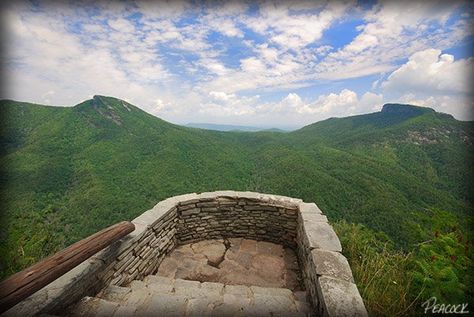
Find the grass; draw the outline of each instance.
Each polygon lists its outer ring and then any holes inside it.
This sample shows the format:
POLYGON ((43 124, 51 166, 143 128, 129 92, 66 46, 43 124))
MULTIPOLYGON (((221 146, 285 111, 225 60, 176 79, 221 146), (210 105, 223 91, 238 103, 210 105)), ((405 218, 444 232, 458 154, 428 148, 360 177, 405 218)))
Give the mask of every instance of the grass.
POLYGON ((341 221, 333 225, 342 243, 344 255, 348 258, 356 283, 370 316, 415 316, 419 312, 415 309, 419 306, 419 294, 413 295, 411 288, 414 280, 406 273, 413 270, 414 257, 413 253, 407 253, 397 250, 393 250, 389 241, 376 235, 362 226, 341 221))
POLYGON ((418 316, 422 314, 422 303, 435 295, 439 303, 451 304, 468 303, 472 306, 473 300, 472 287, 472 281, 469 273, 472 269, 473 257, 472 251, 464 254, 465 246, 470 245, 467 241, 446 245, 445 240, 452 236, 453 232, 440 234, 433 239, 420 244, 408 252, 395 249, 392 240, 384 234, 378 233, 361 225, 338 221, 333 226, 339 237, 343 248, 343 253, 347 258, 352 270, 354 279, 368 311, 370 316, 418 316), (435 259, 428 249, 437 251, 435 259))

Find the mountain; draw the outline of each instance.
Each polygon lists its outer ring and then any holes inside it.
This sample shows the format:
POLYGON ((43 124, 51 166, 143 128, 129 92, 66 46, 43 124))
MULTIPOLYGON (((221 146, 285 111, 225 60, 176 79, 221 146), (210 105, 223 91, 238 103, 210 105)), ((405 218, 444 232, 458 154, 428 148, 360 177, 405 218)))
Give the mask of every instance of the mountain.
POLYGON ((381 112, 344 118, 333 118, 312 124, 293 132, 277 133, 269 131, 249 132, 222 132, 178 126, 159 119, 124 101, 111 97, 95 96, 73 107, 53 107, 6 100, 0 101, 2 123, 0 160, 2 168, 1 188, 2 206, 2 227, 0 233, 1 275, 6 276, 35 262, 41 258, 118 221, 132 219, 162 199, 178 194, 228 189, 260 191, 296 197, 315 202, 326 212, 331 221, 344 220, 365 225, 389 238, 400 248, 406 249, 429 238, 434 220, 447 215, 468 231, 473 209, 472 181, 474 174, 470 161, 473 155, 474 122, 462 122, 428 108, 395 104, 386 104, 381 112))

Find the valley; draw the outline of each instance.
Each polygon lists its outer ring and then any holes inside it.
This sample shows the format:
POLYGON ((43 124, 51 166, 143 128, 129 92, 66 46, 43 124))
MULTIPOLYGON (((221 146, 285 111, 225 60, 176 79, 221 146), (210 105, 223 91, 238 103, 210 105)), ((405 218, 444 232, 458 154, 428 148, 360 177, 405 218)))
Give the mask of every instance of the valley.
POLYGON ((394 252, 410 252, 426 241, 446 235, 458 242, 449 252, 460 252, 467 262, 456 268, 458 276, 469 278, 463 274, 472 264, 471 234, 473 209, 472 182, 474 171, 471 162, 474 152, 474 122, 463 122, 428 108, 387 103, 380 112, 343 118, 331 118, 291 132, 260 131, 256 132, 226 132, 206 130, 175 125, 155 117, 124 101, 111 97, 95 96, 73 107, 53 107, 6 100, 0 101, 2 123, 0 163, 2 167, 1 192, 2 197, 1 262, 1 277, 7 277, 68 245, 119 221, 132 219, 164 198, 186 193, 229 189, 270 193, 315 201, 341 232, 347 232, 349 223, 366 228, 361 231, 379 241, 386 241, 394 252))

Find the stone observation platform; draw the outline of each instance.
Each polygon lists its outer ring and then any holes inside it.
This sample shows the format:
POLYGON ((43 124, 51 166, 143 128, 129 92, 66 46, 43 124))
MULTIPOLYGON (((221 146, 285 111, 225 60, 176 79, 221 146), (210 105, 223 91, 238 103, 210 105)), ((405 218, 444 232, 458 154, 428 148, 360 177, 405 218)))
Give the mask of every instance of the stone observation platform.
POLYGON ((96 254, 75 268, 7 311, 1 316, 33 316, 42 314, 52 316, 282 316, 368 316, 353 279, 349 264, 343 255, 340 242, 327 219, 314 203, 306 203, 299 199, 251 192, 220 191, 206 193, 181 195, 164 200, 132 221, 135 226, 134 231, 96 254))

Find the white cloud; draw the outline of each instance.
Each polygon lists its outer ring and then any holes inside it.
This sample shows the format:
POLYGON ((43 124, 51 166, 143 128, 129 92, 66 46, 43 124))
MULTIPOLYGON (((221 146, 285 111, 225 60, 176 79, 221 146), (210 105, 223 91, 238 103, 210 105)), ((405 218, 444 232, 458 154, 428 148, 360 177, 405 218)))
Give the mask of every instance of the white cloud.
POLYGON ((245 72, 252 73, 259 73, 259 74, 265 71, 266 70, 265 66, 260 60, 255 57, 249 57, 251 58, 247 58, 240 61, 242 70, 245 72))
POLYGON ((472 75, 474 63, 472 58, 454 61, 454 56, 449 54, 442 54, 441 50, 433 49, 428 49, 411 55, 408 62, 394 71, 382 85, 385 90, 404 92, 411 91, 423 92, 427 94, 438 94, 443 93, 447 94, 460 93, 471 93, 472 75))
POLYGON ((393 99, 398 101, 417 105, 430 107, 440 111, 453 114, 456 118, 464 120, 473 118, 472 84, 473 58, 455 60, 453 56, 449 54, 442 54, 441 50, 433 49, 428 49, 416 53, 411 56, 408 61, 390 74, 386 80, 380 84, 385 94, 393 99))
POLYGON ((242 116, 255 114, 256 110, 256 105, 260 97, 257 95, 248 97, 244 96, 238 96, 234 94, 228 94, 224 92, 215 92, 213 91, 209 93, 211 100, 207 100, 203 99, 199 106, 198 113, 208 116, 217 117, 242 116))
POLYGON ((224 92, 217 92, 211 91, 209 94, 214 100, 219 101, 228 101, 231 99, 237 98, 235 94, 228 94, 224 92))
POLYGON ((307 113, 309 114, 320 113, 326 114, 331 113, 335 113, 339 112, 338 109, 344 108, 344 110, 356 104, 358 100, 356 93, 348 89, 343 89, 339 94, 333 93, 326 95, 319 96, 318 99, 313 102, 305 104, 297 108, 297 112, 302 114, 307 113))
POLYGON ((328 28, 336 19, 340 18, 349 7, 351 2, 343 2, 339 1, 326 4, 322 3, 309 2, 305 3, 296 3, 296 6, 290 2, 286 3, 276 2, 265 2, 260 5, 259 12, 259 16, 247 18, 245 21, 248 27, 252 28, 256 32, 268 36, 271 42, 275 43, 283 47, 297 50, 318 40, 321 39, 324 30, 328 28), (307 9, 304 11, 295 13, 295 9, 307 9))
POLYGON ((447 20, 459 6, 457 2, 436 1, 416 2, 404 5, 393 1, 382 1, 373 7, 373 9, 365 14, 364 18, 366 22, 358 28, 361 32, 348 44, 342 48, 329 54, 321 63, 316 66, 315 78, 336 79, 353 78, 383 72, 391 71, 396 68, 396 62, 407 57, 416 52, 435 46, 441 49, 449 48, 458 43, 472 32, 471 28, 467 27, 467 20, 460 20, 452 25, 446 25, 447 20))
POLYGON ((118 19, 108 20, 108 25, 113 29, 118 32, 125 33, 133 33, 135 30, 134 24, 125 19, 121 18, 118 19))
POLYGON ((474 101, 470 98, 464 95, 444 95, 430 96, 422 97, 412 93, 408 93, 401 96, 396 100, 397 102, 410 104, 428 107, 435 109, 437 111, 452 114, 456 118, 462 120, 474 120, 474 101))
POLYGON ((226 36, 230 37, 234 37, 243 38, 244 34, 242 30, 238 28, 236 24, 235 19, 218 17, 213 16, 209 16, 202 20, 209 28, 213 30, 221 33, 226 36))
POLYGON ((463 114, 470 104, 467 72, 472 68, 472 59, 453 60, 453 56, 426 49, 433 47, 443 50, 457 44, 470 33, 469 16, 450 20, 458 4, 439 6, 430 3, 414 3, 406 6, 385 2, 378 4, 369 12, 353 7, 354 3, 301 1, 297 2, 261 2, 253 12, 254 6, 244 2, 204 3, 165 1, 154 3, 146 1, 112 3, 100 0, 93 4, 95 13, 78 6, 57 6, 17 2, 8 5, 1 16, 9 36, 5 37, 6 97, 23 100, 61 105, 73 105, 94 94, 112 95, 129 101, 152 113, 173 121, 216 118, 223 120, 266 120, 270 122, 307 123, 333 116, 340 116, 373 111, 383 103, 381 92, 392 101, 406 99, 447 109, 462 101, 462 105, 452 109, 453 113, 463 114), (359 34, 346 45, 340 48, 323 36, 338 21, 351 20, 354 12, 365 20, 357 29, 359 34), (391 73, 389 77, 382 75, 369 92, 357 94, 345 79, 361 77, 378 73, 391 73), (348 88, 321 95, 319 87, 338 80, 337 86, 348 88), (294 92, 305 86, 315 97, 303 98, 294 92), (269 92, 286 95, 275 102, 269 92), (399 64, 410 58, 406 65, 399 64))
POLYGON ((279 103, 279 107, 294 111, 302 115, 308 115, 316 114, 320 118, 332 116, 351 115, 360 113, 373 112, 380 108, 383 101, 382 95, 378 95, 367 91, 360 99, 354 91, 348 89, 344 89, 337 93, 331 93, 327 95, 321 95, 313 101, 308 102, 304 102, 297 94, 291 93, 279 103))
POLYGON ((330 117, 352 115, 363 113, 379 111, 383 102, 383 95, 370 92, 366 92, 360 99, 357 93, 349 89, 343 89, 338 93, 330 93, 326 95, 321 95, 314 99, 310 100, 305 100, 295 93, 290 93, 279 101, 275 103, 267 103, 256 107, 260 113, 267 114, 277 113, 283 116, 289 115, 300 121, 309 123, 330 117))

